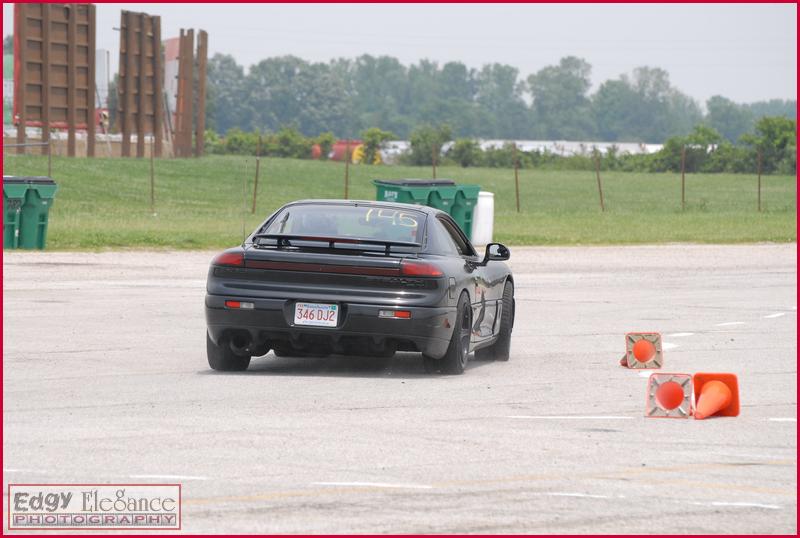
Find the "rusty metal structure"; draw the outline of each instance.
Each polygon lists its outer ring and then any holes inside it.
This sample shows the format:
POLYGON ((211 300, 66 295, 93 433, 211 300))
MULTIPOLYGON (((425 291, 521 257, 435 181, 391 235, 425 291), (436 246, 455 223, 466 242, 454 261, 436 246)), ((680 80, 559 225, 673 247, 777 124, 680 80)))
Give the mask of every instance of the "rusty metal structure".
POLYGON ((195 156, 199 157, 204 154, 205 111, 206 91, 206 79, 208 48, 208 34, 203 30, 199 30, 198 35, 197 60, 198 71, 197 102, 197 112, 195 142, 195 156))
POLYGON ((136 133, 136 157, 145 157, 145 136, 151 134, 154 140, 153 148, 156 158, 162 155, 164 123, 163 79, 163 68, 161 48, 161 32, 160 17, 131 11, 121 11, 118 98, 118 114, 122 135, 122 157, 131 157, 131 134, 136 133))
POLYGON ((179 46, 178 89, 176 98, 175 127, 173 146, 176 157, 191 157, 192 151, 193 96, 194 62, 193 56, 194 40, 194 32, 191 28, 187 31, 180 29, 179 46))
POLYGON ((194 37, 195 33, 193 29, 181 29, 179 39, 178 66, 178 79, 175 112, 175 125, 173 143, 175 156, 180 157, 201 156, 204 152, 205 111, 206 89, 206 72, 208 48, 208 34, 202 30, 198 30, 196 58, 195 53, 194 37), (198 69, 195 76, 195 65, 198 69), (195 103, 197 108, 195 112, 195 103))
POLYGON ((76 154, 76 130, 85 129, 87 133, 87 156, 94 156, 95 134, 95 6, 91 4, 18 4, 14 5, 15 74, 14 115, 17 131, 17 153, 25 153, 26 126, 36 126, 42 129, 42 154, 49 154, 50 129, 55 128, 66 128, 68 132, 67 152, 70 157, 76 154))

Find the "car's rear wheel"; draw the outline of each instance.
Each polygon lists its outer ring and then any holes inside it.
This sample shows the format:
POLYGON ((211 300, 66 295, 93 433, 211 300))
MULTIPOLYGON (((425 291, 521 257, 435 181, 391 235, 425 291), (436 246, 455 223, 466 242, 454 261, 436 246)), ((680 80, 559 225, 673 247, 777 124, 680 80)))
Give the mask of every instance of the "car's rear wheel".
POLYGON ((508 361, 510 357, 510 350, 511 334, 513 326, 514 314, 513 284, 507 280, 504 287, 502 300, 503 304, 498 337, 494 344, 490 346, 476 351, 476 358, 483 360, 489 360, 508 361))
POLYGON ((435 359, 423 354, 424 368, 429 373, 441 372, 447 374, 462 374, 468 361, 471 329, 471 310, 467 293, 462 293, 458 303, 456 315, 456 324, 445 356, 440 359, 435 359))
POLYGON ((250 356, 244 356, 235 354, 231 348, 227 340, 221 339, 218 345, 213 342, 207 333, 207 357, 209 366, 213 369, 219 371, 243 371, 248 368, 251 358, 250 356))

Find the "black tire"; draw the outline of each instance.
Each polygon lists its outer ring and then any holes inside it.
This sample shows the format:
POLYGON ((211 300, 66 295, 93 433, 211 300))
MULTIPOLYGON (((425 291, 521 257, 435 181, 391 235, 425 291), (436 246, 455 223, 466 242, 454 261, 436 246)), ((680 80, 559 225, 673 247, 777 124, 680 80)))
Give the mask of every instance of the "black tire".
POLYGON ((462 293, 459 299, 456 315, 456 324, 445 356, 440 359, 436 359, 423 355, 425 370, 430 373, 439 372, 458 375, 463 373, 468 361, 471 330, 471 309, 467 293, 462 293))
POLYGON ((425 355, 423 355, 423 365, 426 373, 430 374, 439 373, 441 366, 441 361, 425 355))
POLYGON ((209 366, 214 370, 221 371, 243 371, 248 368, 251 358, 250 356, 244 356, 236 355, 230 348, 227 341, 222 340, 219 345, 214 344, 207 333, 207 357, 209 366))
POLYGON ((483 360, 487 360, 508 361, 510 357, 510 352, 511 334, 513 326, 515 305, 513 297, 513 285, 509 280, 505 284, 503 292, 503 305, 500 323, 500 328, 497 340, 490 346, 476 351, 476 358, 483 360))

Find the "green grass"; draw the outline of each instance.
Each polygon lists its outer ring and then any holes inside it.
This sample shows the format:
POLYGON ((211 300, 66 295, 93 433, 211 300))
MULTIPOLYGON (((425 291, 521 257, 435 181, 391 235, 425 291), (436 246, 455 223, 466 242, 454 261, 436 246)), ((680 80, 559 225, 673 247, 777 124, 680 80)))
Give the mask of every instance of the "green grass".
MULTIPOLYGON (((520 172, 521 213, 516 213, 513 170, 446 167, 438 169, 438 175, 464 183, 476 183, 495 194, 495 239, 510 244, 622 244, 679 242, 729 243, 766 241, 783 242, 796 241, 796 177, 786 176, 764 176, 762 193, 763 213, 756 212, 756 177, 748 175, 715 174, 687 176, 687 209, 680 210, 680 177, 675 174, 657 174, 606 172, 602 174, 606 211, 600 212, 596 181, 593 172, 524 170, 520 172)), ((246 178, 246 231, 251 231, 272 210, 289 201, 304 198, 342 198, 344 165, 340 163, 282 159, 262 159, 257 212, 250 215, 255 159, 230 156, 211 156, 200 159, 165 159, 156 161, 156 215, 150 212, 148 159, 90 159, 53 157, 53 176, 60 187, 50 216, 48 249, 92 249, 116 247, 216 248, 238 244, 242 237, 242 179, 246 178)), ((377 178, 430 177, 430 167, 350 166, 350 198, 374 199, 375 189, 370 180, 377 178)), ((47 174, 47 161, 40 156, 4 156, 4 175, 47 174)))

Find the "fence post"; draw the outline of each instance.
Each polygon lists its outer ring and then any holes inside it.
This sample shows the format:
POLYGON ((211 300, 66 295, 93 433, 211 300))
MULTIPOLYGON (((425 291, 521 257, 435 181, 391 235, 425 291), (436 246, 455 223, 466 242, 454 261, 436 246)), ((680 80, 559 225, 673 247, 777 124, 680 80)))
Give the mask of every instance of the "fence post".
POLYGON ((437 147, 435 141, 432 146, 432 173, 433 179, 437 178, 436 172, 437 160, 437 147))
POLYGON ((683 145, 681 155, 681 204, 682 210, 685 210, 685 165, 686 151, 686 147, 687 146, 683 145))
POLYGON ((514 167, 515 184, 516 198, 516 210, 519 214, 520 210, 520 202, 519 181, 519 177, 518 173, 519 169, 519 162, 517 154, 517 146, 515 142, 513 151, 514 167))
POLYGON ((154 156, 155 144, 153 139, 151 139, 150 152, 150 204, 151 214, 155 216, 155 200, 154 177, 154 156))
POLYGON ((350 149, 349 138, 346 142, 345 161, 345 167, 344 190, 344 198, 348 200, 349 180, 349 171, 350 153, 350 149))
POLYGON ((259 177, 260 161, 260 156, 262 148, 262 135, 259 135, 258 145, 257 147, 256 158, 255 175, 253 196, 252 203, 251 214, 255 214, 256 209, 256 205, 258 186, 259 177))
POLYGON ((594 157, 596 176, 598 188, 601 213, 605 211, 603 194, 600 173, 599 152, 595 147, 594 153, 594 157))
POLYGON ((52 177, 52 139, 48 137, 47 147, 48 151, 48 177, 52 177))
POLYGON ((758 150, 757 168, 758 166, 758 211, 760 212, 762 211, 761 196, 761 189, 762 159, 762 153, 760 147, 758 150))

